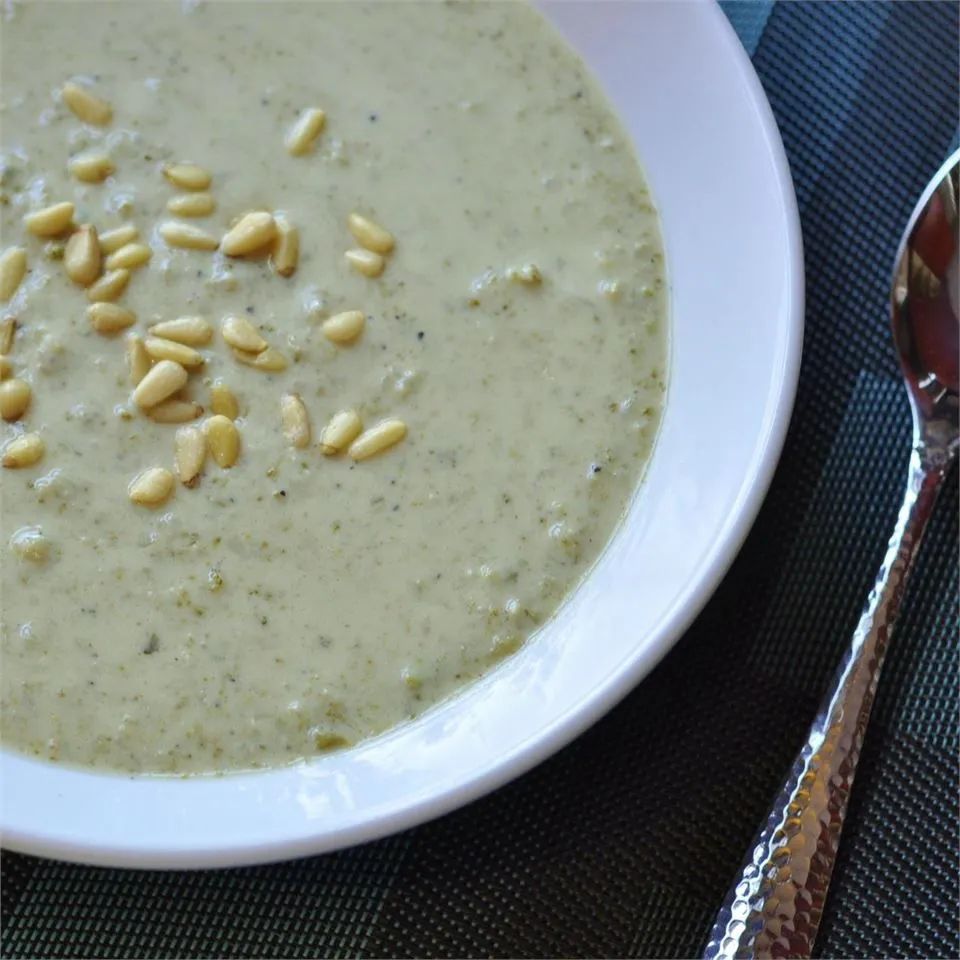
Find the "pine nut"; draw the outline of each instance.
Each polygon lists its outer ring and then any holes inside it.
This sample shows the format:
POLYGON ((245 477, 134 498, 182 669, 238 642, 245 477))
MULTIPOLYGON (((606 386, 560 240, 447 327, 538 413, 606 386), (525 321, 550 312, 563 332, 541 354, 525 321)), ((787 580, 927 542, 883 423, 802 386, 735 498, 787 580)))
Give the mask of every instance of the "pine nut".
POLYGON ((31 388, 26 382, 20 379, 15 378, 2 381, 0 385, 0 416, 8 422, 18 420, 28 408, 31 400, 31 388))
POLYGON ((87 289, 87 298, 92 302, 112 302, 119 298, 127 287, 131 275, 129 271, 121 268, 110 271, 102 276, 87 289))
POLYGON ((403 439, 407 433, 407 428, 403 421, 396 419, 388 419, 363 432, 350 446, 348 452, 351 458, 357 461, 361 461, 373 456, 393 446, 403 439))
POLYGON ((199 418, 204 412, 203 407, 197 403, 192 401, 176 399, 168 399, 149 409, 147 413, 152 421, 164 424, 185 423, 199 418))
POLYGON ((140 337, 134 334, 129 336, 127 340, 127 362, 131 383, 135 387, 142 381, 151 367, 151 362, 140 337))
POLYGON ((175 341, 156 337, 147 337, 144 342, 144 346, 149 356, 155 360, 172 360, 187 368, 197 367, 203 365, 205 360, 202 355, 191 347, 175 341))
POLYGON ((112 121, 112 108, 109 103, 97 97, 84 87, 72 82, 67 82, 62 89, 62 98, 72 112, 83 122, 103 127, 112 121))
POLYGON ((365 317, 362 311, 355 310, 335 314, 322 323, 322 330, 325 336, 334 343, 345 344, 354 341, 361 333, 365 324, 365 317))
POLYGON ((204 191, 210 186, 212 179, 211 173, 199 165, 191 163, 179 163, 168 165, 163 168, 163 174, 170 183, 182 189, 193 191, 204 191))
POLYGON ((506 275, 509 280, 530 286, 540 285, 542 282, 542 275, 536 264, 529 263, 519 267, 511 267, 506 271, 506 275))
POLYGON ((87 307, 87 317, 93 329, 102 334, 114 334, 126 329, 133 325, 136 321, 136 316, 133 312, 114 303, 106 302, 96 302, 87 307))
POLYGON ((11 376, 13 369, 13 365, 7 356, 0 354, 0 381, 4 380, 11 376))
POLYGON ((358 272, 365 276, 373 278, 380 276, 385 268, 385 261, 382 255, 365 249, 350 249, 345 253, 345 257, 349 264, 358 272))
POLYGON ((189 224, 169 221, 162 224, 159 228, 160 235, 169 246, 178 248, 211 251, 216 250, 219 245, 218 239, 206 231, 189 224))
POLYGON ((194 487, 199 481, 206 456, 207 441, 203 430, 195 426, 188 426, 177 429, 175 437, 175 466, 178 478, 186 487, 194 487))
POLYGON ((46 207, 23 216, 24 227, 32 234, 41 237, 55 236, 64 232, 71 224, 74 213, 74 206, 72 202, 64 201, 46 207))
POLYGON ((144 506, 157 506, 165 502, 173 492, 174 486, 174 477, 170 471, 159 467, 153 467, 145 470, 132 480, 128 488, 129 497, 132 502, 144 506))
POLYGON ((111 270, 119 268, 134 269, 149 262, 152 256, 152 251, 150 247, 144 244, 136 243, 131 243, 125 245, 107 257, 105 264, 106 269, 111 270))
POLYGON ((138 229, 130 224, 126 224, 99 235, 99 242, 102 254, 109 255, 138 239, 139 233, 138 229))
POLYGON ((171 396, 187 384, 188 376, 186 369, 176 362, 168 360, 161 360, 149 370, 133 391, 133 400, 142 409, 146 410, 157 405, 171 396))
POLYGON ((0 354, 9 355, 12 350, 18 322, 16 318, 11 316, 6 316, 0 323, 0 354))
POLYGON ((321 451, 328 456, 338 454, 348 446, 359 436, 362 430, 362 423, 359 415, 355 410, 349 409, 341 411, 334 415, 322 432, 320 440, 321 451))
POLYGON ((235 315, 229 315, 223 320, 221 331, 223 338, 227 344, 236 349, 248 353, 258 354, 267 348, 268 344, 260 335, 255 326, 243 316, 235 315))
POLYGON ((395 238, 389 231, 373 221, 357 213, 351 213, 348 217, 348 228, 356 240, 366 249, 381 254, 389 254, 395 247, 395 238))
POLYGON ((88 153, 77 155, 69 160, 68 167, 73 176, 79 181, 87 183, 99 183, 115 172, 115 167, 108 155, 101 153, 88 153))
POLYGON ((206 319, 198 316, 186 316, 169 321, 160 322, 149 327, 149 331, 153 336, 160 337, 190 346, 203 346, 210 343, 213 333, 213 329, 206 319))
POLYGON ((216 382, 211 388, 211 409, 214 414, 222 415, 234 421, 239 415, 239 406, 235 396, 228 386, 220 382, 216 382))
POLYGON ((94 282, 101 273, 101 253, 95 227, 83 224, 67 241, 64 252, 64 266, 70 279, 79 285, 88 286, 94 282))
POLYGON ((45 444, 39 435, 35 433, 27 433, 14 438, 4 446, 1 460, 3 467, 15 469, 25 468, 33 465, 39 461, 45 452, 45 444))
POLYGON ((240 446, 240 439, 239 432, 233 420, 223 415, 214 415, 207 420, 204 427, 208 445, 212 458, 221 468, 228 469, 234 465, 238 458, 240 446))
POLYGON ((276 239, 276 225, 272 215, 262 211, 246 213, 222 239, 220 249, 227 256, 238 257, 257 252, 276 239))
POLYGON ((318 108, 306 108, 288 132, 285 143, 288 151, 292 156, 301 156, 310 151, 314 142, 321 132, 325 123, 325 114, 323 110, 318 108))
POLYGON ((277 237, 272 257, 272 264, 276 273, 283 277, 289 277, 295 272, 299 258, 299 230, 282 214, 273 214, 277 230, 277 237))
POLYGON ((256 354, 234 349, 233 354, 239 362, 265 372, 280 372, 286 369, 288 365, 288 361, 279 351, 272 347, 268 347, 263 351, 256 354))
POLYGON ((215 202, 211 194, 204 192, 198 192, 171 197, 167 203, 167 208, 170 213, 182 217, 204 217, 212 213, 215 208, 215 202))
POLYGON ((20 247, 13 246, 6 249, 0 257, 0 301, 7 301, 11 299, 17 290, 26 272, 27 266, 27 258, 26 251, 20 247))
POLYGON ((283 395, 281 399, 281 420, 283 432, 287 441, 295 448, 303 448, 309 445, 311 432, 308 414, 305 406, 299 394, 292 393, 283 395))

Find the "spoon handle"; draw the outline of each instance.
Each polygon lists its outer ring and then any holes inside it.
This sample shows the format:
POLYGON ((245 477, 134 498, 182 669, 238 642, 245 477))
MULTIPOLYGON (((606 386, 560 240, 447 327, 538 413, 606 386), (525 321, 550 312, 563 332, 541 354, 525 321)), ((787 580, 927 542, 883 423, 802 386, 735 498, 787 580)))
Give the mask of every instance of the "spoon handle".
POLYGON ((904 500, 876 581, 830 689, 823 700, 803 746, 715 920, 705 953, 705 958, 809 957, 822 915, 854 775, 890 634, 905 588, 910 569, 951 457, 943 449, 931 448, 919 442, 912 449, 904 500))

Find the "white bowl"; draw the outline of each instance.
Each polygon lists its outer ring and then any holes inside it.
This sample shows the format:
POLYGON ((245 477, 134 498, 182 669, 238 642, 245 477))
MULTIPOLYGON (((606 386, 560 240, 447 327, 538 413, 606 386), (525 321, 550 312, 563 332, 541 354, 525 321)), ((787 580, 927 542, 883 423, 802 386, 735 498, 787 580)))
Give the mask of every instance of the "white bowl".
POLYGON ((1 753, 3 844, 13 850, 91 863, 140 867, 226 866, 313 854, 378 837, 443 813, 515 777, 572 739, 627 693, 670 648, 711 594, 739 547, 761 503, 781 448, 794 396, 802 340, 803 274, 799 223, 789 171, 772 114, 746 54, 714 3, 595 3, 545 2, 542 7, 597 75, 634 139, 662 217, 672 298, 672 335, 669 392, 664 421, 647 477, 617 535, 579 591, 530 644, 484 679, 409 725, 355 748, 294 767, 252 774, 178 780, 116 776, 79 771, 1 753))

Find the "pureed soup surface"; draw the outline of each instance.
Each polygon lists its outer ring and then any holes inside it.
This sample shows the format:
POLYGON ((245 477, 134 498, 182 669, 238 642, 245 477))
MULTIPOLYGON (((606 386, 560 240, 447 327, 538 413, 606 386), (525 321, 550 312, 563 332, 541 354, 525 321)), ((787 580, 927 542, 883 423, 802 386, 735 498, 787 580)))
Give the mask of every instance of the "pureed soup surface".
MULTIPOLYGON (((68 763, 153 772, 221 771, 282 763, 361 740, 420 712, 516 650, 556 609, 595 559, 619 522, 651 451, 665 389, 665 288, 658 220, 625 133, 577 58, 533 9, 515 3, 14 3, 2 24, 2 726, 3 743, 23 751, 68 763), (99 247, 119 244, 113 229, 132 224, 139 234, 121 258, 130 275, 97 280, 99 247), (354 411, 365 430, 385 421, 400 421, 353 447, 357 417, 346 417, 341 435, 320 437, 338 411, 354 411), (391 246, 347 219, 356 211, 387 230, 396 246, 380 256, 346 251, 391 246), (144 373, 144 340, 160 361, 132 393, 144 373), (62 202, 75 204, 25 221, 24 216, 62 202), (217 244, 250 211, 264 211, 217 244), (288 228, 299 230, 298 258, 288 228)), ((100 277, 121 268, 101 254, 100 277)))

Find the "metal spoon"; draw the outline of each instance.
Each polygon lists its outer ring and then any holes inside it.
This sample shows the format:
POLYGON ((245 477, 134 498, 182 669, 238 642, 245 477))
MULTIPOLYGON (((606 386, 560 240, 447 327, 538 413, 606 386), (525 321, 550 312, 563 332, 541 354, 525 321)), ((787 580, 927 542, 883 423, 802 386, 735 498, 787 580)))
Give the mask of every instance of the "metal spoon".
POLYGON ((854 775, 890 635, 916 553, 940 488, 958 449, 958 348, 960 344, 960 271, 958 267, 958 199, 960 195, 960 151, 942 167, 923 194, 907 226, 896 260, 892 292, 892 329, 913 413, 913 440, 903 504, 876 581, 835 678, 822 703, 805 742, 716 919, 705 952, 705 958, 809 957, 820 923, 854 775))

